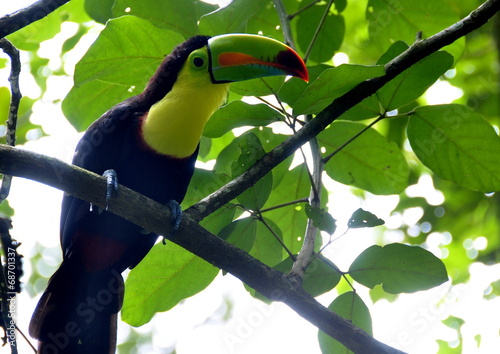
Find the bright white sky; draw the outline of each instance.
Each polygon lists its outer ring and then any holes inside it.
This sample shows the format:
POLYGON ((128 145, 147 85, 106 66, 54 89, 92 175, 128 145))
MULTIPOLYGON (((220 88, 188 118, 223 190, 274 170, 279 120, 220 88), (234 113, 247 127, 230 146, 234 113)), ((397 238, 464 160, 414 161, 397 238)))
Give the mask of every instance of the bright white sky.
MULTIPOLYGON (((208 353, 226 354, 275 353, 321 353, 317 341, 317 330, 287 307, 279 303, 268 306, 251 298, 237 279, 228 275, 219 277, 206 290, 166 313, 158 314, 153 322, 138 329, 146 332, 155 331, 153 347, 140 353, 168 353, 167 347, 176 345, 177 354, 208 353), (223 320, 229 303, 233 306, 230 320, 223 320)), ((435 339, 440 338, 449 341, 456 339, 456 332, 442 325, 441 321, 451 315, 464 319, 464 353, 477 352, 473 336, 481 334, 482 353, 493 353, 500 349, 499 328, 484 320, 488 314, 498 313, 500 300, 483 301, 483 292, 493 280, 497 280, 500 268, 475 264, 471 269, 471 280, 466 284, 451 288, 449 282, 429 291, 401 296, 397 302, 380 301, 372 305, 367 290, 360 286, 356 288, 371 310, 375 338, 410 353, 435 353, 438 349, 435 339)), ((38 247, 43 247, 46 260, 51 266, 39 265, 46 276, 50 276, 59 264, 60 256, 58 234, 61 192, 36 182, 15 178, 9 200, 15 211, 13 236, 23 244, 19 251, 25 256, 25 274, 22 281, 27 282, 31 273, 30 259, 38 247)), ((47 92, 36 105, 32 121, 42 125, 49 136, 28 143, 24 148, 60 158, 69 162, 79 136, 63 117, 58 103, 53 102, 64 98, 72 83, 70 78, 50 77, 47 92)), ((397 196, 382 197, 370 196, 364 201, 352 195, 348 187, 330 181, 330 212, 343 226, 353 211, 360 207, 375 213, 395 229, 403 222, 411 224, 418 214, 418 209, 403 215, 389 215, 398 200, 397 196)), ((327 249, 326 254, 344 271, 357 255, 377 240, 377 234, 364 230, 356 230, 341 238, 327 249)), ((18 325, 26 334, 30 317, 39 297, 33 299, 25 292, 18 297, 18 325)), ((68 24, 64 34, 44 43, 39 54, 48 57, 60 50, 60 44, 76 29, 68 24)), ((83 54, 95 37, 96 33, 88 35, 68 56, 66 64, 69 70, 83 54)), ((22 74, 21 89, 24 95, 36 98, 39 93, 25 66, 22 74)), ((434 190, 429 180, 424 178, 420 186, 412 191, 417 195, 424 195, 439 204, 440 194, 434 190)), ((26 1, 4 1, 0 5, 0 16, 20 8, 26 1)), ((389 232, 384 235, 386 243, 401 241, 400 232, 389 232)), ((428 243, 432 251, 439 252, 440 242, 445 242, 443 235, 434 235, 435 244, 428 243)), ((0 69, 0 86, 7 86, 8 69, 0 69)), ((447 89, 452 95, 434 103, 452 102, 461 93, 447 89)), ((129 330, 125 323, 120 323, 119 342, 125 338, 129 330)), ((336 292, 318 298, 326 306, 336 297, 336 292)), ((18 338, 21 353, 30 353, 30 349, 18 338)), ((51 66, 56 67, 60 64, 57 59, 51 59, 51 66)), ((434 87, 435 92, 443 92, 443 87, 434 87)), ((0 353, 11 353, 5 348, 0 348, 0 353)))

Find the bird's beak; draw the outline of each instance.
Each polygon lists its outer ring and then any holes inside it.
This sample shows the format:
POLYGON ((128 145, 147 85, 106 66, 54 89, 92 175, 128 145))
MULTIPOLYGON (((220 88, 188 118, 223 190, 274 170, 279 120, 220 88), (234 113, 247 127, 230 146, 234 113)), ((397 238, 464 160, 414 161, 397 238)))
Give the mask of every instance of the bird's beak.
POLYGON ((223 83, 246 80, 268 76, 285 75, 289 75, 297 77, 308 82, 308 72, 304 62, 298 54, 293 49, 278 41, 263 36, 244 34, 227 34, 213 37, 208 40, 208 49, 210 64, 209 70, 211 77, 213 83, 223 83))

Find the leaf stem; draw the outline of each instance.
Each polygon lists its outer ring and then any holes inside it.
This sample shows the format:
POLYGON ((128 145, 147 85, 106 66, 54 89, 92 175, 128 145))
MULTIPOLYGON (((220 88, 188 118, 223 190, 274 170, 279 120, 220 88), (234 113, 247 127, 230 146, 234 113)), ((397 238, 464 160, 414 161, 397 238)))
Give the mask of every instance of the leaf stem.
POLYGON ((327 156, 323 158, 323 162, 326 164, 330 159, 351 143, 365 132, 372 127, 378 122, 385 118, 386 118, 385 112, 384 114, 382 114, 373 121, 359 132, 352 137, 350 138, 344 143, 327 156))
POLYGON ((323 26, 330 9, 333 4, 334 0, 330 0, 320 21, 311 40, 304 56, 304 62, 307 62, 307 58, 308 59, 314 45, 316 41, 320 31, 323 26))

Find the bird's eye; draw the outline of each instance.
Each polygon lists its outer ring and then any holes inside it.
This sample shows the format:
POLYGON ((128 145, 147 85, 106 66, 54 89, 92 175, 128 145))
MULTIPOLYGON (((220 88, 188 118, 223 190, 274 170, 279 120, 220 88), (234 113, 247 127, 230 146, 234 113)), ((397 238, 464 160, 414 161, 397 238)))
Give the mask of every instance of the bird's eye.
POLYGON ((200 57, 195 57, 194 59, 193 57, 193 62, 194 66, 195 66, 199 68, 203 67, 205 63, 204 59, 200 57))

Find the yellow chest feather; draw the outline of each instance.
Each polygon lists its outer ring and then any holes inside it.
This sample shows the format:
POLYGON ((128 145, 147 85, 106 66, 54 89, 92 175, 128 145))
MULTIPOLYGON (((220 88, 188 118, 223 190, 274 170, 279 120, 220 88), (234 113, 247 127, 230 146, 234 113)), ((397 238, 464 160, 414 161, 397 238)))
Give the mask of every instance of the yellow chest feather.
POLYGON ((205 124, 211 116, 222 104, 226 97, 229 84, 212 84, 208 76, 193 77, 189 72, 182 70, 170 92, 161 100, 152 106, 143 122, 142 131, 144 141, 151 148, 159 153, 179 158, 184 158, 193 154, 200 140, 205 124))

